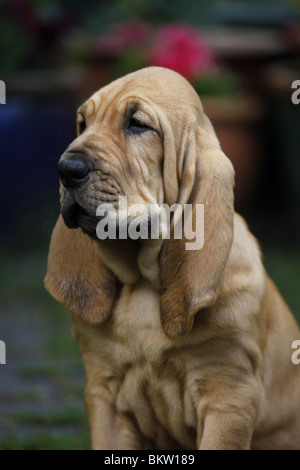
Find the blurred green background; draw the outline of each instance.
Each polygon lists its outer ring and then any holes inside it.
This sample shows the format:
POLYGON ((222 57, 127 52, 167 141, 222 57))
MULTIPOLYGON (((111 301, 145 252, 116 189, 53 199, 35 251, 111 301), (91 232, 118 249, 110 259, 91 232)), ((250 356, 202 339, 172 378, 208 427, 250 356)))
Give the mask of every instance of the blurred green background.
POLYGON ((84 372, 79 350, 70 332, 71 322, 67 311, 51 298, 43 288, 43 278, 46 270, 47 252, 52 229, 59 212, 56 166, 60 156, 75 136, 75 112, 80 103, 92 92, 117 76, 142 66, 163 61, 187 73, 192 64, 184 61, 188 57, 193 61, 200 57, 196 73, 188 77, 201 96, 205 110, 213 123, 224 150, 236 168, 236 208, 247 220, 253 233, 260 240, 265 264, 296 317, 300 320, 299 282, 300 278, 300 186, 299 181, 300 107, 291 102, 291 83, 300 78, 299 56, 300 46, 300 1, 259 0, 239 1, 154 0, 80 1, 13 0, 0 3, 0 79, 6 82, 6 105, 0 105, 0 130, 2 178, 0 187, 2 206, 0 244, 0 339, 6 342, 8 364, 0 366, 0 449, 86 449, 90 447, 88 427, 83 404, 84 372))

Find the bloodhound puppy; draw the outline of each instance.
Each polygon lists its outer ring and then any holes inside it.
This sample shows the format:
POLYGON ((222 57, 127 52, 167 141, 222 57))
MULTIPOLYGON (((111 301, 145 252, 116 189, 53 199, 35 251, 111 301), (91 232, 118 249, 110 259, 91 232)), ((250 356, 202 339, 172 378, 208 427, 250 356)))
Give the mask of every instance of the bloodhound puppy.
POLYGON ((287 306, 263 268, 259 247, 243 219, 234 213, 233 198, 234 174, 232 164, 222 151, 211 124, 194 89, 178 74, 165 68, 151 67, 123 77, 99 90, 79 108, 77 118, 78 134, 59 161, 61 213, 52 236, 45 285, 54 298, 67 307, 73 316, 73 333, 81 348, 86 371, 85 399, 94 449, 291 449, 300 449, 300 367, 292 363, 292 342, 300 338, 298 326, 287 306), (127 196, 128 205, 139 203, 143 204, 192 205, 191 218, 195 217, 196 204, 204 204, 204 243, 200 250, 186 250, 186 238, 176 239, 172 226, 170 239, 99 239, 96 234, 97 206, 109 202, 117 211, 119 196, 127 196))

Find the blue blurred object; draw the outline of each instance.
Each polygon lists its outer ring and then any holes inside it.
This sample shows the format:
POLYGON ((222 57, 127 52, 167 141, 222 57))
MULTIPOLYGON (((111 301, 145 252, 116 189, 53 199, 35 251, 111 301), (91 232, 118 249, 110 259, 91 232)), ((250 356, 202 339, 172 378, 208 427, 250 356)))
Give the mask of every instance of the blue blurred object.
POLYGON ((58 178, 56 170, 58 159, 70 142, 75 138, 75 107, 69 102, 56 104, 52 96, 52 99, 33 100, 24 98, 9 98, 7 105, 0 105, 0 131, 2 176, 0 190, 2 204, 0 236, 13 236, 18 237, 18 230, 21 224, 34 222, 37 227, 32 227, 32 231, 37 230, 41 220, 47 218, 47 209, 52 207, 58 202, 58 178))

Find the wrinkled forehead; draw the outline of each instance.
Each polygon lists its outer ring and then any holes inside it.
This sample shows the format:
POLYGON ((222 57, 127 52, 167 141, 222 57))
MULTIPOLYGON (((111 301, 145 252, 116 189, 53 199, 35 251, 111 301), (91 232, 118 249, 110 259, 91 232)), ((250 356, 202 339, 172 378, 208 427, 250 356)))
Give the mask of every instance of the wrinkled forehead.
POLYGON ((161 110, 168 114, 183 113, 188 109, 191 113, 202 114, 202 107, 198 96, 191 85, 180 75, 170 70, 157 67, 151 67, 132 73, 114 81, 108 85, 95 92, 83 105, 80 109, 86 115, 91 115, 96 114, 112 107, 121 111, 133 102, 140 102, 153 108, 161 110))

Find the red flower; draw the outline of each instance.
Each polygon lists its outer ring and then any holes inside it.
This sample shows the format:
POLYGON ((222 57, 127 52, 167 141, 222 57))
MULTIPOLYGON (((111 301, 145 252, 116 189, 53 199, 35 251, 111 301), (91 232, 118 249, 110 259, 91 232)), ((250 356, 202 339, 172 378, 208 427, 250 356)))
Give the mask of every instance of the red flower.
POLYGON ((183 75, 188 80, 192 81, 201 75, 209 69, 216 63, 210 49, 201 35, 194 28, 176 24, 172 24, 159 28, 154 35, 152 46, 149 53, 149 65, 153 65, 160 66, 172 69, 183 75))
POLYGON ((119 55, 127 49, 131 47, 138 46, 145 41, 148 31, 148 27, 144 23, 136 21, 127 22, 117 26, 99 38, 95 45, 94 51, 97 55, 106 56, 115 56, 119 55))

